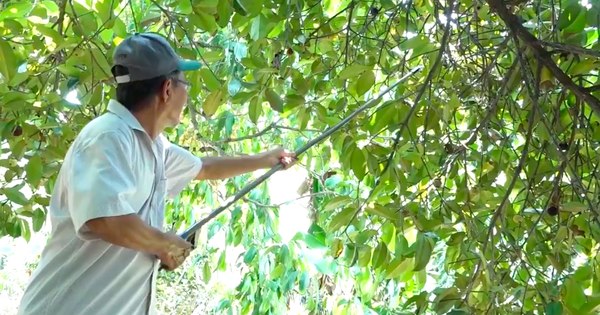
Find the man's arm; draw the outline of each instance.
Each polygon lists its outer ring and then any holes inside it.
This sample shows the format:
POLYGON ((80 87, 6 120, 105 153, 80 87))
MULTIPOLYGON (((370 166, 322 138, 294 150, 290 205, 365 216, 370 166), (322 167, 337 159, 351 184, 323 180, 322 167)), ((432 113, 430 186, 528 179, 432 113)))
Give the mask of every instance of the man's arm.
POLYGON ((293 165, 295 161, 293 154, 286 151, 282 148, 279 148, 256 155, 237 157, 198 157, 179 146, 171 143, 162 135, 161 140, 165 148, 165 176, 167 180, 167 194, 171 199, 178 195, 192 180, 221 179, 228 178, 262 169, 273 167, 282 161, 286 169, 293 165))
POLYGON ((104 241, 115 245, 158 256, 162 256, 167 254, 167 249, 171 243, 163 232, 147 224, 136 214, 129 214, 129 215, 106 217, 92 219, 86 222, 87 228, 98 237, 104 241))
POLYGON ((203 166, 195 178, 196 180, 219 179, 224 179, 252 172, 261 169, 269 168, 271 166, 261 153, 257 155, 255 155, 236 157, 205 157, 201 158, 203 166))
POLYGON ((293 165, 294 159, 293 154, 284 150, 282 147, 259 154, 239 157, 202 157, 203 168, 198 173, 195 179, 199 180, 214 179, 224 179, 252 172, 261 169, 271 168, 282 162, 285 170, 293 165))

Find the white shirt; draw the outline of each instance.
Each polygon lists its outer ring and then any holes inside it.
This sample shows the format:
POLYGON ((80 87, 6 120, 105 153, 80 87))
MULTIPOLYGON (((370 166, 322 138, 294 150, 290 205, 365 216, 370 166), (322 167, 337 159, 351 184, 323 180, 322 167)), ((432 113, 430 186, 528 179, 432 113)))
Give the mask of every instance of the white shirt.
POLYGON ((85 126, 68 151, 54 187, 49 208, 52 228, 51 236, 43 251, 37 268, 33 273, 26 289, 17 315, 150 315, 155 314, 156 277, 159 261, 154 256, 107 243, 92 235, 85 225, 88 220, 101 217, 126 215, 136 213, 151 226, 163 230, 165 200, 166 196, 175 197, 197 175, 202 166, 201 159, 178 146, 170 143, 161 135, 153 142, 134 116, 118 102, 110 100, 107 113, 93 120, 85 126))

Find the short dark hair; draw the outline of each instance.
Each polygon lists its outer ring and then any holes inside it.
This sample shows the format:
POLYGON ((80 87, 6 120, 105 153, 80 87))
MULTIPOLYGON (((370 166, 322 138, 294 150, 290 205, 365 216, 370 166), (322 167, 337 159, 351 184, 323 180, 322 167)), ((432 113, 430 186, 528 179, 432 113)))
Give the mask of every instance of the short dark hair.
MULTIPOLYGON (((149 79, 118 84, 116 90, 117 101, 125 107, 131 112, 134 112, 144 107, 151 98, 160 92, 165 81, 169 79, 176 79, 180 71, 177 70, 168 75, 164 75, 149 79)), ((127 75, 129 72, 127 68, 116 64, 112 69, 113 76, 127 75)), ((177 80, 174 80, 173 84, 176 85, 178 84, 177 80)))

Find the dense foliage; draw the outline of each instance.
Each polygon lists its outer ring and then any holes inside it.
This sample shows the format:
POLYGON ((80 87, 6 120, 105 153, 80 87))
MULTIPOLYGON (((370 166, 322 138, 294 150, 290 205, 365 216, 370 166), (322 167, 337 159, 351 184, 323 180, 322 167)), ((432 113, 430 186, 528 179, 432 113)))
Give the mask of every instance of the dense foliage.
MULTIPOLYGON (((235 291, 224 293, 215 313, 285 314, 289 300, 299 296, 311 314, 596 314, 600 309, 599 202, 600 80, 600 5, 599 1, 551 0, 405 0, 148 0, 134 1, 96 0, 18 1, 2 1, 0 16, 0 92, 2 148, 2 194, 6 197, 0 212, 0 235, 29 238, 45 221, 50 192, 61 160, 78 131, 91 119, 101 114, 114 91, 109 69, 113 48, 128 34, 138 31, 159 32, 168 36, 183 57, 203 60, 208 66, 187 78, 194 83, 183 124, 168 133, 172 140, 200 155, 249 154, 279 144, 294 149, 314 138, 419 64, 424 69, 344 128, 302 156, 300 164, 312 174, 298 190, 310 198, 311 228, 285 243, 278 234, 278 208, 270 204, 265 184, 202 230, 204 242, 221 232, 227 246, 204 246, 191 269, 181 277, 200 273, 207 282, 215 270, 225 271, 227 247, 244 248, 237 266, 244 276, 235 291), (321 259, 308 259, 306 249, 319 252, 321 259)), ((249 175, 218 183, 195 183, 169 205, 167 221, 173 228, 183 229, 202 216, 195 204, 209 209, 247 183, 249 175)))

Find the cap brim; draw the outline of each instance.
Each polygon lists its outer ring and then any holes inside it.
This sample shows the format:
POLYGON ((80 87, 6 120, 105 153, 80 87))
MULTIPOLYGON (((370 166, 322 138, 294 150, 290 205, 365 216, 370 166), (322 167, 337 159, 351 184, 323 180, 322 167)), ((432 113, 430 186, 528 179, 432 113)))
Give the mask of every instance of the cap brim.
POLYGON ((199 70, 202 66, 201 62, 193 60, 188 60, 180 59, 179 61, 178 70, 181 71, 188 71, 199 70))

